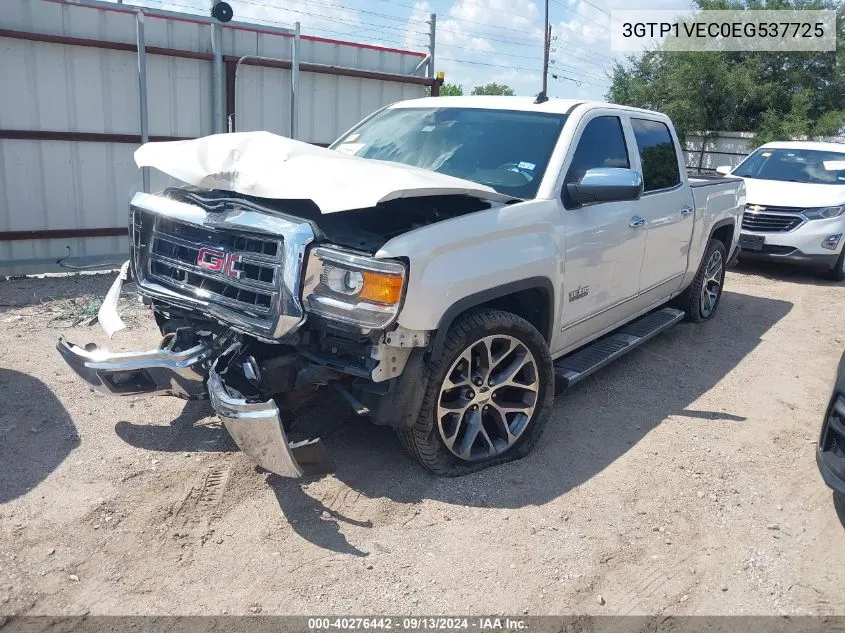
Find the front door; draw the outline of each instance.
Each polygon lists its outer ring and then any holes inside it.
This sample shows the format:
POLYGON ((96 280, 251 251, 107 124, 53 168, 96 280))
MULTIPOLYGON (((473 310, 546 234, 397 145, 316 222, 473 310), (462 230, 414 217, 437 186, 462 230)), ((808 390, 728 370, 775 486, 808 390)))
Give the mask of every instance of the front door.
POLYGON ((562 294, 561 321, 562 327, 555 351, 564 351, 582 343, 624 318, 639 290, 639 280, 646 239, 645 226, 638 223, 636 201, 588 204, 577 208, 567 199, 565 183, 580 181, 587 169, 603 167, 632 167, 620 117, 593 110, 579 125, 581 132, 568 166, 561 200, 565 241, 565 267, 562 294))

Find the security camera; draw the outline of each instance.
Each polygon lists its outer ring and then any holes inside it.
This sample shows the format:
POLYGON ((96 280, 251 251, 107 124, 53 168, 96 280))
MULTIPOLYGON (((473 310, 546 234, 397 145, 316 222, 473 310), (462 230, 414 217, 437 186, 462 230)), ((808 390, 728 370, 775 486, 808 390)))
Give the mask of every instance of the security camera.
POLYGON ((229 22, 233 16, 233 9, 227 2, 221 1, 215 1, 211 10, 211 15, 219 21, 223 23, 229 22))

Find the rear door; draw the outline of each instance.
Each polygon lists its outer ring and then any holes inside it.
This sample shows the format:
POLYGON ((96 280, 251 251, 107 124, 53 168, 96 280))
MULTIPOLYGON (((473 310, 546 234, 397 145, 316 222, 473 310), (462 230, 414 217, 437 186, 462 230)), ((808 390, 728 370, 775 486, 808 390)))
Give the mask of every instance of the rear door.
POLYGON ((674 135, 670 128, 663 120, 650 118, 646 115, 631 114, 630 123, 636 145, 635 158, 643 177, 644 189, 642 197, 635 203, 636 213, 645 220, 646 236, 645 253, 639 283, 640 294, 651 293, 655 295, 670 294, 678 288, 686 271, 694 221, 694 203, 686 181, 685 166, 678 151, 674 135))
POLYGON ((646 236, 645 227, 636 225, 636 203, 631 201, 589 204, 577 208, 567 200, 566 183, 579 181, 588 169, 602 167, 632 167, 630 150, 618 110, 597 109, 589 112, 579 124, 573 149, 565 162, 561 203, 565 236, 565 267, 561 321, 563 332, 558 350, 582 343, 625 317, 627 312, 633 309, 631 299, 637 295, 646 236))

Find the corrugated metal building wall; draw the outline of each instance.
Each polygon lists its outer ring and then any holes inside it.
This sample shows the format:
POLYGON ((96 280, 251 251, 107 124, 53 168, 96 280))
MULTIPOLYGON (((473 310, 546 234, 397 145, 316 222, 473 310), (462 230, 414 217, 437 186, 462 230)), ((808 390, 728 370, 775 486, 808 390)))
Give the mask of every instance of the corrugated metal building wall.
MULTIPOLYGON (((93 7, 52 0, 3 0, 0 28, 0 275, 56 270, 55 260, 71 253, 67 263, 82 265, 119 261, 126 253, 125 229, 128 199, 141 188, 141 176, 131 156, 140 142, 138 64, 135 14, 130 6, 92 2, 93 7)), ((391 102, 420 96, 435 80, 413 75, 424 54, 302 36, 298 96, 299 140, 327 144, 363 117, 391 102), (340 75, 323 66, 309 69, 309 63, 337 66, 340 75)), ((203 18, 160 14, 145 17, 149 126, 150 140, 193 138, 214 132, 210 24, 203 18)), ((231 22, 223 30, 227 114, 238 131, 263 129, 286 135, 290 134, 291 71, 278 62, 247 59, 234 74, 238 59, 246 55, 291 60, 293 38, 288 30, 231 22)), ((152 172, 151 190, 161 189, 168 181, 152 172)))

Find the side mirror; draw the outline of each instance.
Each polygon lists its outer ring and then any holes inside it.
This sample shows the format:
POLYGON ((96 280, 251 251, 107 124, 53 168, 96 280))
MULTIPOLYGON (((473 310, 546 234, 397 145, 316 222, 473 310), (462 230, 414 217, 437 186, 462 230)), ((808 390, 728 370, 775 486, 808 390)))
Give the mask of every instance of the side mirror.
POLYGON ((728 175, 731 173, 732 167, 730 166, 720 166, 716 167, 716 172, 721 175, 728 175))
POLYGON ((643 193, 643 181, 640 173, 631 169, 623 168, 594 168, 588 170, 578 183, 567 183, 566 188, 569 199, 576 207, 589 203, 638 200, 643 193))

